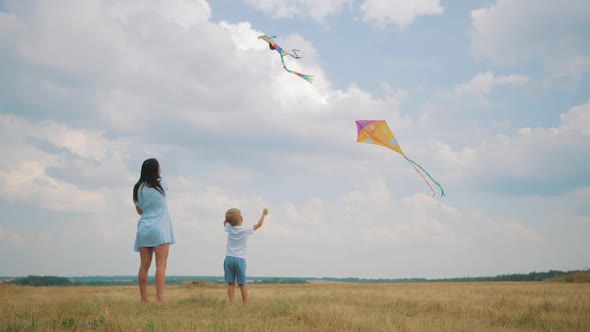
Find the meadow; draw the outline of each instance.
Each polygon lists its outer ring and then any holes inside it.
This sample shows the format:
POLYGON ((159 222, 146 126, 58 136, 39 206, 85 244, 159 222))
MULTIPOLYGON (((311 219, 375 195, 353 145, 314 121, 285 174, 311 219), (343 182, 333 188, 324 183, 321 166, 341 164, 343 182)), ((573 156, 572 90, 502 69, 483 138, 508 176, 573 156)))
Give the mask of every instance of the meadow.
MULTIPOLYGON (((534 282, 498 282, 358 284, 316 282, 310 284, 288 285, 250 285, 250 304, 244 305, 239 301, 230 305, 226 299, 226 286, 209 284, 167 286, 166 305, 160 306, 152 303, 145 305, 140 304, 137 288, 133 286, 61 287, 35 287, 0 285, 0 331, 206 331, 590 331, 590 283, 534 282)), ((155 289, 150 285, 150 300, 155 297, 155 289)))

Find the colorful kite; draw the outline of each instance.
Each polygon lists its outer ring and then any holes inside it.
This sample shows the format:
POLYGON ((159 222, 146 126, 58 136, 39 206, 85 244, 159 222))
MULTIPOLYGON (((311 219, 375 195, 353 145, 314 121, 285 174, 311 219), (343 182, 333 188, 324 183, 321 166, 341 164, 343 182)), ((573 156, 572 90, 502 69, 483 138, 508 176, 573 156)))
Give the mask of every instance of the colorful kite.
POLYGON ((356 122, 358 133, 357 142, 379 145, 393 150, 402 155, 414 168, 422 177, 429 187, 432 192, 434 197, 435 193, 431 185, 420 171, 421 170, 441 189, 441 196, 445 196, 444 191, 440 184, 436 181, 419 165, 405 155, 390 128, 384 120, 358 120, 356 122))
POLYGON ((270 39, 274 37, 267 37, 266 35, 262 35, 257 38, 266 41, 269 45, 269 49, 277 51, 280 55, 283 67, 287 72, 294 74, 302 78, 311 83, 313 80, 313 76, 304 74, 288 69, 284 61, 284 56, 290 56, 296 59, 302 58, 296 53, 299 50, 293 49, 293 53, 289 53, 282 48, 270 39))

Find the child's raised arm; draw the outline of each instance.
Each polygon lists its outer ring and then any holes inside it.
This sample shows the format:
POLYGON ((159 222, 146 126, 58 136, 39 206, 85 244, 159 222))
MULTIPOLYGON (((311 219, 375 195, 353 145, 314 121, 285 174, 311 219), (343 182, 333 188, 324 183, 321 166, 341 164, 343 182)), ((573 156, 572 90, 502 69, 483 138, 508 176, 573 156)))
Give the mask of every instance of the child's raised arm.
POLYGON ((256 230, 262 226, 265 218, 268 213, 268 209, 265 208, 262 213, 262 215, 258 223, 253 226, 253 229, 256 230))

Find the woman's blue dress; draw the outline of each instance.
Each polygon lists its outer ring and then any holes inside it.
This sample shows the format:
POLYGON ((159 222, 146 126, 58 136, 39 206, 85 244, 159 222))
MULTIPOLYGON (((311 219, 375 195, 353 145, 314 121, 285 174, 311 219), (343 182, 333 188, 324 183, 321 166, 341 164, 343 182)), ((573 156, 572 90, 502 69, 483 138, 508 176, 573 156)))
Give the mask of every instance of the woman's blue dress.
MULTIPOLYGON (((144 183, 138 189, 137 197, 138 201, 134 203, 144 212, 138 220, 136 237, 134 249, 138 253, 141 247, 155 247, 167 243, 171 245, 176 242, 173 228, 167 205, 166 197, 154 188, 147 187, 144 183)), ((168 190, 168 185, 164 179, 160 178, 160 184, 166 193, 168 190)))

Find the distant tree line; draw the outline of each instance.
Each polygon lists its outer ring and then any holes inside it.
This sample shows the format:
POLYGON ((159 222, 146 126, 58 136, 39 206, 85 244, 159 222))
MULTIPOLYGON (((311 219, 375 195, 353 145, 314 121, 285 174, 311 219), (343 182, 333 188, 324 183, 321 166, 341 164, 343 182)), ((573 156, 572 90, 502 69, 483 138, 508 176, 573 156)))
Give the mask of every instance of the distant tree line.
POLYGON ((392 279, 371 279, 349 278, 331 278, 327 277, 321 278, 321 280, 328 281, 362 283, 401 283, 430 282, 483 282, 506 281, 543 281, 562 276, 583 272, 590 272, 590 270, 581 270, 567 271, 551 270, 546 272, 532 272, 525 274, 508 274, 486 277, 469 277, 447 278, 436 279, 416 278, 392 279))
POLYGON ((545 272, 531 272, 527 274, 506 274, 500 275, 493 277, 469 278, 470 277, 462 278, 458 278, 452 281, 542 281, 556 277, 566 275, 571 273, 580 272, 578 271, 565 271, 552 270, 545 272))
POLYGON ((266 279, 259 279, 252 281, 252 283, 259 284, 305 284, 309 282, 305 279, 299 278, 268 278, 266 279))
POLYGON ((69 279, 64 277, 50 276, 36 276, 32 275, 30 276, 17 278, 7 283, 16 285, 27 286, 72 286, 73 282, 69 279))
MULTIPOLYGON (((466 277, 437 279, 415 278, 393 279, 335 278, 330 277, 316 278, 292 277, 253 277, 250 279, 252 283, 263 284, 302 284, 317 280, 336 282, 363 283, 406 283, 429 282, 485 282, 508 281, 544 281, 549 280, 554 281, 562 279, 564 281, 588 279, 590 269, 584 270, 564 271, 552 270, 545 272, 532 272, 525 274, 506 274, 489 277, 466 277)), ((36 276, 32 275, 25 277, 19 277, 9 281, 4 281, 4 283, 26 286, 77 286, 81 285, 96 286, 136 285, 137 281, 136 276, 102 276, 78 277, 36 276)), ((178 285, 189 282, 190 283, 196 280, 202 280, 212 284, 225 284, 223 278, 216 276, 168 276, 166 282, 167 284, 178 285)), ((149 276, 149 284, 153 285, 155 281, 153 276, 149 276)))

